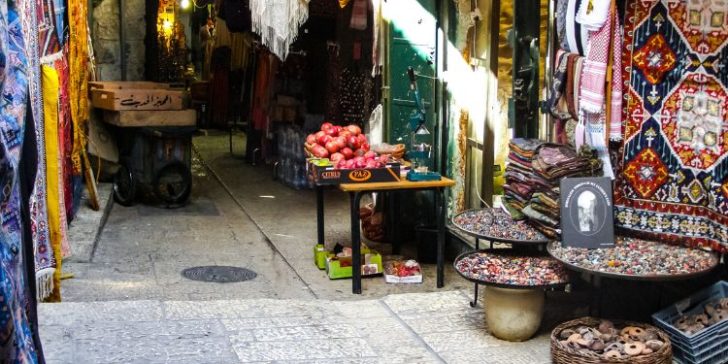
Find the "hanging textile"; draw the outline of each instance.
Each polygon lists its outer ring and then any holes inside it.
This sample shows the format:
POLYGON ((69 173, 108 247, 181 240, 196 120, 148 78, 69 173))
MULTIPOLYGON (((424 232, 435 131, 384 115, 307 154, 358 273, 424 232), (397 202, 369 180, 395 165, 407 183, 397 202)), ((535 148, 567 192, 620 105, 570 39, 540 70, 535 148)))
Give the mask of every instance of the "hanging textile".
POLYGON ((38 15, 37 19, 38 27, 38 45, 42 63, 51 63, 62 56, 62 48, 65 7, 65 1, 61 0, 46 0, 38 3, 37 8, 38 15))
POLYGON ((271 54, 266 51, 261 51, 258 57, 257 67, 258 66, 255 82, 252 105, 252 109, 253 129, 260 131, 266 130, 268 126, 271 98, 272 98, 274 79, 276 72, 276 63, 271 54))
POLYGON ((59 114, 59 129, 60 147, 62 158, 62 174, 63 200, 65 211, 66 222, 70 222, 73 217, 73 193, 72 180, 73 172, 72 155, 73 141, 72 120, 70 108, 69 89, 69 68, 67 60, 68 48, 66 43, 63 53, 63 57, 55 62, 55 66, 58 72, 60 88, 59 89, 59 103, 60 107, 59 114))
POLYGON ((350 23, 350 28, 357 30, 366 30, 367 26, 367 13, 369 0, 354 0, 354 1, 350 23))
MULTIPOLYGON (((60 169, 58 124, 59 96, 59 80, 57 71, 53 67, 42 65, 42 83, 44 98, 44 108, 46 155, 46 171, 48 211, 48 222, 51 246, 55 257, 62 257, 61 247, 64 236, 61 218, 63 203, 60 197, 60 181, 61 173, 60 169)), ((62 258, 55 259, 56 266, 54 270, 52 283, 51 287, 39 287, 39 294, 44 291, 42 297, 49 297, 49 301, 60 301, 60 279, 62 271, 62 258)))
POLYGON ((371 1, 373 16, 373 29, 372 36, 373 34, 372 49, 372 62, 373 66, 372 73, 372 78, 381 73, 384 62, 384 43, 386 24, 384 20, 382 7, 384 6, 383 0, 373 0, 371 1))
POLYGON ((589 32, 586 27, 582 27, 580 23, 576 21, 576 13, 583 2, 589 0, 562 0, 564 1, 568 1, 565 14, 563 19, 566 37, 566 41, 568 45, 567 49, 572 53, 576 53, 581 55, 585 55, 588 42, 589 32))
MULTIPOLYGON (((57 34, 54 29, 42 26, 45 12, 44 6, 33 1, 24 1, 24 28, 36 30, 25 32, 26 52, 28 59, 28 66, 27 71, 30 103, 30 107, 33 117, 36 141, 37 163, 37 171, 33 188, 31 192, 29 203, 32 238, 35 252, 45 252, 35 256, 36 282, 38 300, 45 299, 50 290, 44 288, 52 287, 52 278, 55 256, 51 256, 52 252, 48 229, 47 212, 45 165, 45 151, 43 101, 40 72, 40 58, 45 47, 39 40, 39 36, 46 34, 52 38, 57 34)), ((52 10, 48 10, 51 15, 52 10)))
POLYGON ((623 77, 626 104, 622 114, 625 121, 621 172, 615 192, 616 222, 623 229, 662 241, 705 246, 721 252, 728 252, 728 69, 725 65, 728 58, 728 18, 725 14, 725 6, 717 2, 635 1, 629 3, 626 9, 622 66, 631 71, 623 77))
POLYGON ((84 127, 89 115, 88 96, 88 44, 87 23, 88 11, 87 6, 88 2, 83 0, 68 0, 68 7, 69 29, 70 34, 69 47, 69 76, 69 95, 74 133, 72 158, 74 175, 81 176, 82 172, 82 154, 85 154, 85 142, 84 127))
POLYGON ((341 73, 341 78, 337 100, 339 104, 340 121, 345 124, 356 124, 363 125, 364 119, 369 114, 371 98, 371 78, 367 72, 362 72, 356 69, 346 68, 341 73))
MULTIPOLYGON (((583 70, 581 81, 581 97, 580 104, 581 110, 586 112, 597 113, 601 112, 604 107, 605 91, 605 83, 607 71, 607 63, 609 59, 609 48, 612 41, 612 21, 603 24, 600 29, 590 34, 583 70)), ((611 16, 616 16, 612 11, 611 16)))
MULTIPOLYGON (((608 123, 611 104, 606 106, 607 95, 612 89, 606 85, 613 83, 612 77, 619 77, 620 70, 609 69, 614 60, 610 56, 610 50, 614 43, 619 41, 614 39, 613 28, 617 25, 616 20, 617 14, 615 5, 613 1, 609 1, 609 6, 606 10, 606 21, 600 22, 602 15, 594 15, 592 27, 602 24, 600 29, 590 32, 586 55, 580 79, 579 104, 580 121, 583 125, 585 132, 586 142, 596 149, 604 167, 603 171, 605 177, 614 178, 614 172, 611 163, 607 141, 609 137, 608 123)), ((598 11, 605 11, 602 6, 594 9, 594 14, 598 11)))
MULTIPOLYGON (((68 5, 69 31, 70 35, 69 46, 70 77, 69 86, 69 93, 72 117, 74 138, 72 155, 74 179, 74 184, 81 185, 81 178, 85 179, 91 209, 99 210, 99 203, 96 188, 96 182, 92 173, 86 152, 85 128, 89 113, 88 98, 88 85, 90 63, 89 59, 90 49, 87 20, 88 16, 88 2, 81 0, 69 0, 68 5), (82 169, 82 163, 86 165, 86 170, 82 169)), ((74 188, 74 202, 80 204, 82 188, 74 188)))
POLYGON ((29 294, 25 280, 20 209, 20 193, 18 179, 20 152, 22 148, 24 127, 28 97, 27 61, 24 34, 25 29, 21 21, 24 3, 15 1, 1 1, 0 6, 0 57, 3 61, 1 69, 0 86, 3 97, 0 100, 0 186, 0 273, 0 353, 4 362, 16 364, 37 363, 38 359, 28 318, 28 314, 25 309, 29 294))
POLYGON ((250 6, 252 21, 252 28, 254 32, 260 35, 262 44, 268 47, 272 53, 276 55, 280 60, 284 61, 289 53, 289 47, 297 37, 299 28, 308 18, 308 6, 309 0, 250 0, 250 6))

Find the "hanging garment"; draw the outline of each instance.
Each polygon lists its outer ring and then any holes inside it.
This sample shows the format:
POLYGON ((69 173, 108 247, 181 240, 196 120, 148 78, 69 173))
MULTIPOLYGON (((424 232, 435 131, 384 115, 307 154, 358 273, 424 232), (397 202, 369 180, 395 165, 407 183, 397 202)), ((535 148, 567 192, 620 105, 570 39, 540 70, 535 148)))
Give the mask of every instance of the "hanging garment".
POLYGON ((576 21, 589 31, 592 32, 597 31, 602 28, 605 23, 606 23, 609 16, 609 11, 612 0, 583 0, 578 9, 576 15, 576 21))
POLYGON ((559 106, 563 96, 567 82, 567 72, 568 58, 569 54, 561 50, 558 50, 556 56, 556 66, 553 73, 551 88, 547 102, 547 106, 552 116, 558 119, 563 120, 570 118, 571 116, 568 111, 559 106))
MULTIPOLYGON (((572 50, 570 49, 566 31, 567 21, 566 19, 569 2, 568 0, 558 0, 556 8, 556 22, 558 42, 560 48, 567 52, 572 52, 572 50)), ((575 49, 573 52, 577 52, 575 49)))
POLYGON ((261 51, 257 63, 258 68, 255 78, 255 84, 252 105, 252 117, 254 129, 260 131, 267 129, 269 113, 273 85, 273 80, 275 76, 275 72, 273 66, 272 55, 266 51, 261 51))
MULTIPOLYGON (((613 22, 610 21, 605 23, 599 30, 590 34, 586 57, 582 71, 581 84, 580 105, 581 111, 595 113, 599 113, 604 109, 605 91, 605 86, 610 46, 612 42, 612 28, 613 22)), ((610 12, 610 17, 615 17, 614 12, 610 12)))
MULTIPOLYGON (((615 40, 613 30, 615 26, 617 14, 615 4, 611 1, 609 11, 608 20, 603 23, 602 28, 595 32, 591 32, 587 52, 582 71, 580 89, 580 121, 584 120, 585 140, 589 145, 597 150, 598 154, 604 165, 604 176, 614 178, 614 172, 609 154, 609 148, 607 142, 609 138, 609 124, 611 120, 611 102, 609 106, 606 102, 611 100, 611 87, 606 87, 621 78, 620 74, 621 70, 611 68, 614 64, 611 50, 615 43, 619 45, 619 40, 615 40)), ((617 127, 621 129, 619 118, 616 119, 617 127)))
POLYGON ((299 28, 308 18, 308 6, 309 0, 250 0, 250 8, 252 16, 252 28, 254 32, 260 35, 262 44, 268 47, 273 54, 283 61, 285 60, 289 52, 289 47, 297 37, 299 28))
POLYGON ((367 18, 368 0, 354 0, 350 22, 350 28, 357 30, 367 30, 367 18))
POLYGON ((341 81, 338 99, 339 105, 339 109, 341 113, 341 122, 345 124, 357 124, 362 125, 364 119, 368 114, 368 106, 371 82, 368 73, 358 72, 350 68, 345 68, 341 74, 341 81))
POLYGON ((566 37, 568 44, 568 50, 573 53, 576 53, 584 56, 586 52, 586 46, 588 43, 589 34, 588 30, 576 21, 576 10, 580 7, 582 2, 588 0, 568 0, 565 19, 565 27, 566 37))
POLYGON ((648 2, 633 2, 626 9, 622 66, 631 71, 623 75, 626 104, 621 115, 625 121, 623 150, 620 158, 621 168, 614 193, 616 224, 630 233, 664 241, 693 246, 705 246, 720 252, 728 252, 728 118, 728 67, 724 66, 728 57, 728 31, 725 5, 715 2, 683 2, 652 1, 648 2))
POLYGON ((384 63, 384 49, 383 51, 384 44, 383 39, 385 38, 384 31, 386 28, 386 24, 383 17, 383 8, 384 4, 383 0, 372 0, 373 24, 372 59, 373 68, 372 69, 372 78, 379 74, 380 74, 384 63))
POLYGON ((23 32, 27 31, 20 22, 24 4, 19 1, 4 2, 0 3, 0 57, 5 61, 0 80, 0 88, 3 96, 0 100, 0 186, 0 278, 0 352, 3 362, 15 364, 28 364, 37 363, 38 359, 26 310, 26 303, 30 301, 28 287, 25 280, 25 264, 33 264, 23 261, 22 229, 20 211, 19 169, 20 153, 23 143, 23 134, 28 100, 27 59, 23 32))
POLYGON ((37 7, 38 15, 38 45, 42 63, 50 63, 61 57, 62 53, 62 44, 63 40, 65 5, 63 0, 46 0, 38 3, 37 7))
MULTIPOLYGON (((60 179, 61 175, 60 162, 58 127, 59 93, 59 80, 57 71, 53 67, 44 65, 42 69, 42 83, 44 98, 44 112, 45 128, 44 132, 46 147, 46 171, 48 211, 48 225, 50 233, 50 240, 54 256, 62 257, 62 242, 65 238, 63 225, 67 222, 62 217, 64 206, 61 196, 61 186, 60 179)), ((39 287, 39 293, 50 300, 57 302, 61 300, 60 289, 60 279, 62 271, 62 259, 56 259, 51 287, 39 287)))
POLYGON ((212 118, 212 124, 219 128, 226 128, 228 123, 230 87, 229 83, 230 75, 230 67, 231 49, 228 47, 219 47, 214 50, 212 60, 212 70, 213 74, 210 86, 210 106, 212 118))
POLYGON ((579 74, 576 70, 582 57, 576 54, 571 53, 568 57, 567 62, 567 67, 566 86, 564 92, 568 110, 572 119, 578 119, 577 107, 576 106, 576 101, 578 93, 578 85, 579 87, 578 78, 579 74))
POLYGON ((69 95, 72 117, 74 138, 72 155, 74 176, 82 176, 82 154, 85 154, 85 136, 83 132, 85 123, 87 122, 89 113, 88 100, 88 65, 87 21, 88 17, 87 1, 79 0, 68 0, 68 11, 70 38, 69 45, 69 95))
POLYGON ((67 60, 67 47, 64 47, 63 56, 54 63, 59 76, 59 128, 60 148, 62 159, 62 174, 63 200, 65 211, 66 221, 69 222, 73 220, 73 195, 72 184, 73 168, 72 159, 73 137, 69 95, 69 68, 67 60))
POLYGON ((612 42, 610 47, 611 63, 609 66, 611 73, 611 81, 609 85, 608 96, 609 101, 606 106, 608 110, 609 138, 612 141, 622 141, 623 119, 622 121, 623 93, 622 74, 623 70, 621 56, 623 34, 621 25, 619 21, 619 17, 615 15, 612 20, 614 21, 613 28, 612 42))
MULTIPOLYGON (((29 200, 30 220, 33 243, 36 251, 51 248, 47 218, 47 211, 45 165, 45 145, 43 132, 44 128, 43 99, 40 77, 40 56, 41 46, 38 38, 39 34, 39 27, 38 20, 43 11, 35 1, 23 1, 23 28, 35 30, 24 32, 25 47, 28 62, 26 70, 28 83, 28 92, 31 112, 34 123, 37 157, 37 172, 35 176, 35 182, 29 200)), ((36 257, 36 285, 38 294, 44 294, 49 292, 43 287, 49 287, 52 283, 52 270, 48 272, 41 260, 46 257, 36 257)), ((38 296, 39 300, 46 297, 38 296)))

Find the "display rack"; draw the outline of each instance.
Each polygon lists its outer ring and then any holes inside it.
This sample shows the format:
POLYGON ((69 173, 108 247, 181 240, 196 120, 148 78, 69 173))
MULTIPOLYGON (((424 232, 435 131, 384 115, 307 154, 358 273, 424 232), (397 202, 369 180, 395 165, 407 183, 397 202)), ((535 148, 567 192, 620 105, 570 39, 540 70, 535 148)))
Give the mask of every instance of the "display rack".
MULTIPOLYGON (((490 241, 490 251, 500 254, 509 254, 512 250, 492 249, 495 242, 511 244, 513 248, 526 248, 520 253, 545 255, 540 250, 550 241, 545 236, 525 222, 513 220, 509 215, 499 208, 485 208, 464 211, 452 218, 452 224, 464 233, 475 238, 475 249, 461 255, 455 260, 455 264, 466 255, 479 252, 481 239, 490 241), (531 239, 516 238, 520 235, 531 239), (465 221, 472 222, 472 226, 464 222, 465 221), (478 226, 477 230, 474 226, 478 226)), ((473 307, 477 306, 479 285, 490 283, 463 277, 474 282, 474 296, 469 306, 473 307)), ((520 288, 514 286, 503 285, 499 288, 520 288)))

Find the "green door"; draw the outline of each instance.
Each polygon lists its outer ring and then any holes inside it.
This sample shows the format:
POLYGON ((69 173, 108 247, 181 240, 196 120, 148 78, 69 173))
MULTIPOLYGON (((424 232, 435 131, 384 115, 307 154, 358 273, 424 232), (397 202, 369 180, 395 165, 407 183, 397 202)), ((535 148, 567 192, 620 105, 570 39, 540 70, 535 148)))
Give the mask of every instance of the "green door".
MULTIPOLYGON (((435 138, 437 134, 436 125, 436 58, 437 40, 436 0, 395 0, 387 2, 388 11, 391 16, 386 38, 387 46, 384 68, 384 101, 386 126, 385 131, 385 141, 392 144, 403 143, 409 150, 411 130, 409 124, 410 116, 416 107, 407 72, 409 67, 413 68, 417 77, 418 90, 426 111, 426 125, 432 136, 433 153, 439 149, 435 138)), ((396 210, 397 228, 392 231, 394 241, 411 240, 416 236, 414 228, 418 225, 432 225, 434 221, 434 195, 430 192, 403 192, 389 195, 394 199, 386 202, 396 210)), ((425 240, 434 241, 434 235, 425 240)))
POLYGON ((415 71, 420 96, 424 103, 427 114, 426 118, 427 126, 434 138, 436 121, 435 95, 436 85, 435 72, 437 24, 435 19, 436 9, 435 0, 398 0, 387 4, 397 8, 392 11, 393 15, 389 25, 387 58, 385 64, 385 82, 389 89, 388 96, 385 100, 387 126, 385 140, 390 143, 403 143, 409 147, 410 135, 409 118, 415 107, 413 94, 410 90, 407 72, 408 67, 412 67, 415 71))

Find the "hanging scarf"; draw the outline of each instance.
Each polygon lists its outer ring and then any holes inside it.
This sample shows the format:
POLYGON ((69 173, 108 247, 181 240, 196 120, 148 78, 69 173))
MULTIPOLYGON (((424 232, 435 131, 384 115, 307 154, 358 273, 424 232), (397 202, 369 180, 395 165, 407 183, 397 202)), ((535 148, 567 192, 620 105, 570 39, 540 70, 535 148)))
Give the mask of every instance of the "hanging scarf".
POLYGON ((619 22, 619 18, 615 13, 613 17, 614 26, 613 27, 614 33, 612 38, 613 40, 611 48, 612 62, 611 73, 610 94, 608 106, 609 108, 609 139, 612 141, 621 141, 623 125, 622 116, 623 85, 622 80, 622 72, 623 72, 621 59, 622 39, 622 29, 619 22))
POLYGON ((585 46, 588 44, 589 34, 588 30, 576 21, 576 11, 584 0, 563 0, 568 1, 565 19, 565 31, 569 52, 585 55, 585 46))
POLYGON ((85 143, 84 126, 89 116, 88 97, 88 46, 87 21, 88 11, 87 6, 88 2, 83 0, 68 0, 69 33, 69 64, 70 68, 69 95, 73 126, 73 149, 72 153, 73 171, 74 176, 82 176, 82 154, 85 154, 85 143))
POLYGON ((0 53, 5 61, 0 80, 0 87, 3 97, 0 98, 0 187, 0 297, 0 351, 3 362, 18 364, 30 364, 38 362, 37 355, 27 314, 25 310, 28 295, 23 262, 22 230, 20 211, 20 196, 18 170, 22 145, 28 98, 27 60, 25 47, 24 30, 21 20, 24 3, 17 1, 0 1, 0 53))
MULTIPOLYGON (((597 31, 590 34, 586 57, 583 68, 581 79, 581 94, 580 107, 583 112, 599 113, 604 109, 605 89, 605 83, 610 46, 612 42, 612 21, 608 21, 597 31)), ((610 9, 610 17, 614 17, 614 12, 610 9)))
POLYGON ((558 0, 557 4, 556 13, 556 23, 558 42, 560 48, 567 52, 573 51, 569 48, 569 43, 567 39, 566 30, 567 23, 566 19, 569 0, 558 0))
POLYGON ((309 0, 251 0, 250 5, 252 21, 252 31, 260 35, 262 44, 266 46, 280 59, 284 62, 288 54, 290 45, 294 42, 297 37, 299 28, 308 18, 308 6, 309 0))
POLYGON ((578 91, 578 80, 577 82, 578 73, 574 71, 576 71, 579 60, 583 58, 576 54, 571 53, 573 54, 569 54, 567 62, 567 75, 566 77, 567 81, 565 91, 567 107, 571 118, 576 119, 578 118, 578 115, 575 101, 577 97, 575 97, 578 91))
POLYGON ((49 234, 47 216, 46 183, 45 168, 46 170, 45 155, 43 97, 41 88, 40 73, 40 52, 42 47, 39 41, 39 27, 38 20, 43 18, 43 8, 37 7, 37 3, 33 0, 24 2, 25 16, 23 22, 24 28, 35 30, 25 32, 26 52, 28 59, 28 67, 27 71, 30 105, 33 117, 35 130, 37 155, 37 172, 29 201, 30 219, 33 244, 35 252, 41 252, 35 256, 36 283, 38 300, 43 300, 50 292, 47 288, 52 287, 53 268, 58 257, 53 254, 49 234))
POLYGON ((69 82, 68 47, 66 43, 63 52, 63 57, 54 63, 59 75, 59 103, 60 107, 59 114, 59 133, 62 158, 63 188, 63 192, 66 221, 70 222, 73 216, 73 202, 72 179, 73 173, 72 154, 73 144, 72 121, 70 108, 69 89, 69 82))
POLYGON ((559 106, 559 103, 562 98, 566 84, 568 58, 569 54, 561 50, 558 50, 556 56, 556 68, 554 69, 549 97, 547 101, 547 107, 553 117, 562 120, 570 118, 570 114, 567 112, 563 112, 559 106))
MULTIPOLYGON (((47 196, 48 202, 48 224, 50 232, 50 239, 54 257, 62 257, 61 245, 64 238, 62 223, 62 218, 63 202, 60 197, 60 181, 61 173, 60 169, 58 125, 59 95, 59 80, 57 71, 53 67, 42 65, 42 82, 44 97, 46 157, 46 176, 48 184, 47 196)), ((60 280, 62 269, 62 258, 57 258, 51 288, 52 292, 47 292, 44 297, 49 296, 49 301, 60 301, 60 280)))
POLYGON ((576 14, 576 21, 578 22, 589 31, 599 31, 607 21, 609 14, 611 0, 583 0, 576 14))

